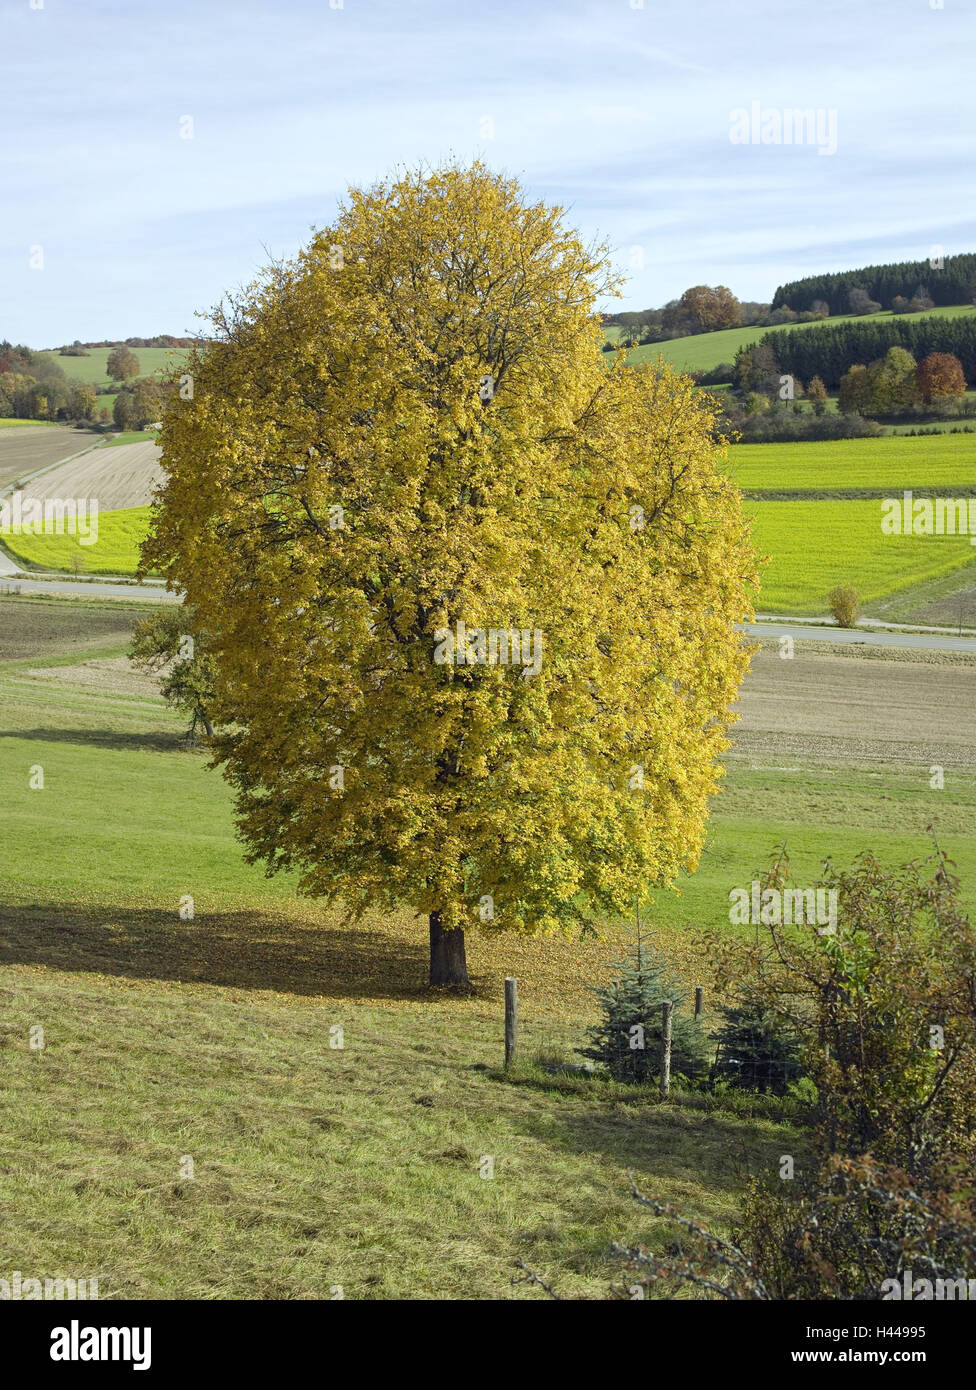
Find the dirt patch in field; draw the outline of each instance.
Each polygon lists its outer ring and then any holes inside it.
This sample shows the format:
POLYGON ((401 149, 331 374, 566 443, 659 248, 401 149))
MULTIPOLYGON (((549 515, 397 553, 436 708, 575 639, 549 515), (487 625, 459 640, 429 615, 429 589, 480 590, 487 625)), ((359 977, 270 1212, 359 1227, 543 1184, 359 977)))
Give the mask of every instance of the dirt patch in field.
POLYGON ((160 698, 160 677, 147 675, 135 669, 126 657, 92 659, 80 665, 30 669, 27 674, 32 677, 83 688, 100 693, 112 693, 137 697, 160 698))
POLYGON ((2 595, 0 599, 0 662, 16 660, 41 659, 80 652, 107 642, 124 642, 130 639, 135 622, 155 610, 155 605, 135 606, 107 603, 88 603, 81 599, 65 600, 2 595))
POLYGON ((48 498, 81 498, 97 500, 100 512, 145 506, 150 503, 154 489, 163 478, 160 463, 161 451, 153 441, 99 449, 46 474, 24 489, 25 497, 48 498))
POLYGON ((970 575, 965 584, 955 591, 947 594, 933 601, 919 605, 913 612, 913 620, 921 624, 956 626, 961 630, 976 627, 976 585, 970 575))
POLYGON ((808 763, 865 762, 916 762, 924 766, 976 767, 976 671, 970 666, 905 661, 891 662, 865 660, 859 656, 827 655, 798 650, 791 660, 782 659, 775 648, 765 647, 755 655, 737 707, 741 717, 732 734, 737 751, 765 761, 771 756, 808 763))
POLYGON ((0 489, 37 470, 55 463, 97 443, 97 437, 90 432, 60 425, 44 426, 31 425, 0 430, 0 489))

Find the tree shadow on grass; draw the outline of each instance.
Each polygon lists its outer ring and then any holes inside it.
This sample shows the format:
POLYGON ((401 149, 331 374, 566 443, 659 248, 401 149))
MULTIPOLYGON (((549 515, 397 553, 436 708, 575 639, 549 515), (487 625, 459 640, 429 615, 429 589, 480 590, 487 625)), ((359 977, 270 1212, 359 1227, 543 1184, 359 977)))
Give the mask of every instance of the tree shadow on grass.
POLYGON ((250 910, 208 913, 191 922, 180 921, 173 912, 106 905, 89 908, 35 903, 28 906, 0 906, 0 965, 24 964, 103 975, 338 998, 393 999, 440 997, 427 987, 427 954, 424 944, 404 942, 368 926, 359 929, 298 922, 287 917, 250 910))
POLYGON ((629 1166, 673 1182, 685 1182, 727 1192, 740 1191, 748 1173, 772 1172, 783 1149, 783 1132, 777 1133, 768 1125, 757 1126, 755 1119, 718 1109, 710 1111, 684 1105, 677 1103, 634 1108, 623 1112, 578 1114, 565 1117, 561 1124, 550 1128, 550 1136, 575 1153, 592 1153, 625 1169, 629 1166))
POLYGON ((195 746, 188 745, 185 731, 168 731, 130 732, 106 729, 89 729, 36 728, 30 729, 0 730, 0 739, 6 738, 55 743, 73 743, 84 746, 107 748, 120 751, 156 751, 165 752, 206 750, 203 744, 195 746))
MULTIPOLYGON (((547 1144, 618 1167, 622 1173, 631 1166, 639 1173, 650 1173, 672 1185, 678 1182, 727 1193, 740 1192, 748 1175, 776 1172, 782 1152, 799 1153, 805 1148, 804 1135, 784 1126, 799 1126, 795 1115, 788 1116, 771 1098, 769 1105, 757 1099, 754 1114, 743 1104, 738 1112, 713 1101, 707 1094, 674 1090, 668 1102, 659 1102, 650 1086, 644 1094, 636 1087, 629 1102, 622 1103, 619 1092, 611 1098, 597 1080, 569 1091, 574 1104, 557 1106, 554 1120, 532 1108, 524 1113, 523 1122, 528 1131, 547 1144)), ((644 1185, 648 1195, 661 1196, 644 1185)))

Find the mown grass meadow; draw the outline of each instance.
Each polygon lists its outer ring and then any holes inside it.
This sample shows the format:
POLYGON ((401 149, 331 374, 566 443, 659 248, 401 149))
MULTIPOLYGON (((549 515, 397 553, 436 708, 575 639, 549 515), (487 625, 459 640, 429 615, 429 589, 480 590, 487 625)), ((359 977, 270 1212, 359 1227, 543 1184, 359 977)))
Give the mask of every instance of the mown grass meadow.
MULTIPOLYGON (((666 1239, 629 1196, 625 1169, 631 1164, 642 1187, 727 1232, 735 1221, 744 1179, 804 1150, 797 1114, 787 1107, 676 1091, 668 1102, 606 1081, 548 1074, 539 1058, 573 1059, 595 1009, 592 991, 628 940, 628 923, 604 923, 600 940, 529 939, 472 933, 468 950, 476 993, 443 997, 425 987, 425 926, 406 910, 351 925, 240 858, 228 789, 202 753, 182 744, 182 720, 150 693, 92 690, 74 682, 82 663, 119 657, 141 605, 0 597, 0 787, 8 849, 0 892, 0 1122, 5 1133, 3 1267, 99 1277, 101 1298, 318 1298, 460 1298, 542 1297, 539 1289, 513 1283, 520 1258, 569 1297, 604 1298, 624 1281, 607 1252, 610 1242, 666 1239), (501 1071, 503 978, 520 978, 521 1061, 508 1077, 501 1071), (44 1048, 29 1045, 40 1025, 44 1048), (192 896, 192 921, 179 913, 192 896)), ((727 925, 729 885, 748 880, 784 838, 801 875, 870 846, 891 861, 928 851, 924 825, 938 815, 948 847, 971 883, 976 869, 976 792, 962 776, 933 793, 916 769, 847 765, 783 767, 781 755, 731 754, 699 872, 649 904, 651 932, 692 984, 707 980, 708 961, 695 929, 727 925)))

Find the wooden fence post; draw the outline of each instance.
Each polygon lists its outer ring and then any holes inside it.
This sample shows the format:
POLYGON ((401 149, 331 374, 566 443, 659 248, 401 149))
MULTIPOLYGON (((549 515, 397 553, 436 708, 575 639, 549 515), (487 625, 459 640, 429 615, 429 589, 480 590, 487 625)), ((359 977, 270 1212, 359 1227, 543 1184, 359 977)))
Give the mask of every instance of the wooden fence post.
POLYGON ((672 1041, 672 1029, 673 1001, 664 1001, 661 1006, 662 1010, 662 1029, 660 1063, 660 1093, 662 1098, 667 1098, 669 1094, 672 1041))
POLYGON ((506 1070, 515 1061, 517 1050, 518 1016, 517 993, 517 979, 513 977, 505 977, 505 1066, 506 1070))
POLYGON ((703 986, 697 986, 695 992, 695 1019, 700 1018, 703 1008, 703 986))

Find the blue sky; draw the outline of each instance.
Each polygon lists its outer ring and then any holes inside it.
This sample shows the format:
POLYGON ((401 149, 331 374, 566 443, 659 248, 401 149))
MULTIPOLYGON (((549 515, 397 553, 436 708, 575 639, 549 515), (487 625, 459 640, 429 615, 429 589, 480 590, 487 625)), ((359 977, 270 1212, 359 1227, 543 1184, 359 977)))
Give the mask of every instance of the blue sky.
POLYGON ((606 240, 629 280, 618 309, 660 305, 695 283, 726 283, 742 298, 767 300, 778 283, 812 272, 976 248, 976 187, 971 150, 976 111, 976 8, 965 0, 818 0, 425 0, 197 0, 32 0, 0 0, 0 80, 6 118, 0 156, 0 336, 41 348, 68 341, 197 331, 196 312, 255 276, 270 254, 290 255, 332 216, 346 185, 373 181, 398 165, 477 157, 521 178, 532 195, 564 204, 583 233, 606 240), (763 113, 801 107, 837 112, 837 152, 821 156, 815 144, 732 144, 729 112, 757 103, 763 113), (179 138, 184 116, 193 117, 193 139, 179 138), (30 268, 34 247, 43 248, 43 268, 30 268))

